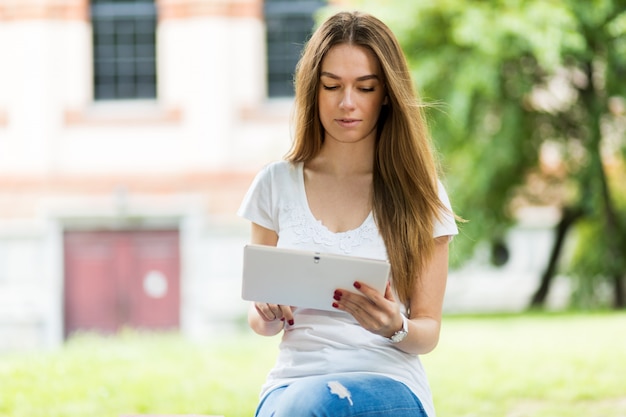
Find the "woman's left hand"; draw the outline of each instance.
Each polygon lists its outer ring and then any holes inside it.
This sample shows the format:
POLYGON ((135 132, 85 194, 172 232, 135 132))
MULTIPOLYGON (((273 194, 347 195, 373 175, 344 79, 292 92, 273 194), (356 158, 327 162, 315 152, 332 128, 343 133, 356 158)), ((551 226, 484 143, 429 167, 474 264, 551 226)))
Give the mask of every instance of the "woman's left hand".
POLYGON ((389 282, 387 285, 384 296, 380 294, 377 290, 363 283, 356 281, 353 286, 358 290, 358 293, 341 289, 336 290, 333 297, 334 299, 333 306, 337 309, 350 313, 359 323, 363 327, 369 331, 384 337, 390 337, 397 331, 402 328, 402 314, 398 305, 395 300, 389 282))

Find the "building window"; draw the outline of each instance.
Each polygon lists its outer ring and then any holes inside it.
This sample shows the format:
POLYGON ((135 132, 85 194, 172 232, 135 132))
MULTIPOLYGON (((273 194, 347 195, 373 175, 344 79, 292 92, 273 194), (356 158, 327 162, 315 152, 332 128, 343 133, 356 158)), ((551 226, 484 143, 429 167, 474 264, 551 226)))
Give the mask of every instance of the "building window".
POLYGON ((322 0, 265 0, 264 9, 267 39, 267 58, 268 92, 269 97, 293 96, 293 76, 303 45, 311 34, 314 26, 314 13, 320 8, 324 6, 326 2, 322 0))
POLYGON ((93 52, 94 96, 96 100, 141 99, 154 99, 156 95, 156 49, 155 45, 157 13, 154 0, 91 0, 91 16, 93 28, 93 52))

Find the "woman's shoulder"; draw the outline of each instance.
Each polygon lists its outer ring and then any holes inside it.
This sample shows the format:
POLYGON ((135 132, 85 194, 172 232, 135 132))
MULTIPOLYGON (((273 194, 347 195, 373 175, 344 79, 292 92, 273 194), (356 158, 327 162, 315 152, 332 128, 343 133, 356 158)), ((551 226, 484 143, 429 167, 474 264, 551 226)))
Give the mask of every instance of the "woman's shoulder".
POLYGON ((282 172, 290 170, 295 165, 290 162, 286 160, 277 160, 269 163, 265 165, 264 169, 273 172, 282 172))
POLYGON ((261 175, 269 177, 273 181, 280 181, 289 179, 293 179, 297 178, 297 174, 299 170, 301 163, 293 163, 289 161, 285 160, 280 160, 268 163, 261 171, 261 175))
POLYGON ((451 209, 451 205, 449 197, 445 186, 441 178, 437 178, 437 182, 438 190, 437 189, 439 199, 440 199, 444 206, 445 206, 449 209, 451 209))

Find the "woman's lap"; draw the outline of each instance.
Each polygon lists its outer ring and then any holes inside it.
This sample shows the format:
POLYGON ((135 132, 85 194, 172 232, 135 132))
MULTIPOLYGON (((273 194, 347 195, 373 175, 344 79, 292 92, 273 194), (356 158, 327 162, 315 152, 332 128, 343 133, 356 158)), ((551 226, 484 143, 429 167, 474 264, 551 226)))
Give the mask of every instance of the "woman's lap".
POLYGON ((331 374, 302 378, 287 386, 278 388, 267 394, 260 404, 255 417, 341 417, 356 416, 379 417, 387 416, 392 417, 426 417, 423 407, 415 395, 402 383, 386 377, 369 374, 331 374))

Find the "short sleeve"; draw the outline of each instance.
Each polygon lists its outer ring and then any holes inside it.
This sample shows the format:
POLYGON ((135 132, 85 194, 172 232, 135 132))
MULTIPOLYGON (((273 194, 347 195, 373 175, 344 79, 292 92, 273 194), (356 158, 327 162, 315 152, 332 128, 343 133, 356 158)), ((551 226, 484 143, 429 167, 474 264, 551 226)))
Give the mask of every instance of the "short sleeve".
POLYGON ((270 166, 266 166, 256 175, 241 204, 237 212, 238 215, 250 221, 268 229, 276 231, 277 226, 273 217, 272 194, 272 174, 270 166))
POLYGON ((441 181, 438 181, 438 189, 439 199, 448 210, 441 213, 441 218, 435 221, 433 237, 448 236, 453 236, 458 234, 458 229, 454 217, 449 197, 441 181))

